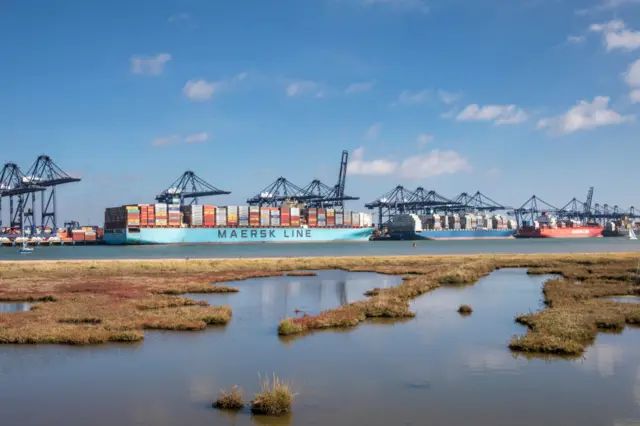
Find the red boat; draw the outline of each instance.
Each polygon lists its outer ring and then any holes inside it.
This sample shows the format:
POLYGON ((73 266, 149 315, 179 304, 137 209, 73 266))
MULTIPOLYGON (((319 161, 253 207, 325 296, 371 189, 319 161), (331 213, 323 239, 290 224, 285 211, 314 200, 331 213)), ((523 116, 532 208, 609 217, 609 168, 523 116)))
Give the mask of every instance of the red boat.
POLYGON ((517 238, 581 238, 602 237, 604 227, 595 223, 587 223, 586 225, 576 222, 563 222, 557 223, 555 218, 547 214, 543 214, 542 216, 538 217, 533 226, 524 226, 519 228, 515 236, 517 238))

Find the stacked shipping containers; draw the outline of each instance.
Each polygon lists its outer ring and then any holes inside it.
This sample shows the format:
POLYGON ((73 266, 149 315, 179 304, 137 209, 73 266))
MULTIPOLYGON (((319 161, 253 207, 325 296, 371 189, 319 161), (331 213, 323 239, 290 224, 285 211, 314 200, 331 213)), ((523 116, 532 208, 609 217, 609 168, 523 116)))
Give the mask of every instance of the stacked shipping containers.
POLYGON ((352 212, 352 216, 351 221, 353 226, 358 227, 360 227, 360 214, 356 212, 352 212))
POLYGON ((276 227, 280 227, 281 226, 280 217, 280 209, 276 207, 272 207, 271 209, 270 207, 270 226, 276 227))
POLYGON ((249 206, 239 206, 239 211, 238 215, 239 217, 238 222, 238 226, 243 227, 248 227, 250 224, 249 206))
POLYGON ((203 226, 206 227, 214 227, 215 225, 215 206, 209 205, 204 205, 203 208, 203 226))
POLYGON ((260 208, 256 206, 250 206, 249 209, 249 226, 252 227, 259 227, 260 225, 260 208))
POLYGON ((218 207, 216 208, 215 219, 215 223, 217 227, 226 227, 227 225, 227 207, 218 207))
POLYGON ((352 212, 350 211, 345 211, 343 216, 344 218, 344 226, 349 227, 353 226, 352 225, 352 212))
POLYGON ((228 206, 227 209, 227 226, 233 227, 237 227, 239 222, 239 218, 238 213, 239 211, 238 206, 228 206))
POLYGON ((168 227, 180 227, 182 223, 180 209, 180 204, 168 204, 168 227))
POLYGON ((158 227, 166 227, 168 223, 168 209, 167 204, 157 204, 153 207, 155 207, 155 225, 158 227))
POLYGON ((296 207, 291 207, 290 210, 290 225, 293 227, 299 227, 300 225, 300 208, 296 207))
POLYGON ((194 205, 182 206, 175 204, 149 204, 131 205, 105 209, 105 228, 110 229, 118 229, 142 227, 180 227, 184 226, 195 227, 299 227, 305 225, 311 227, 371 227, 371 214, 330 209, 310 208, 302 210, 298 207, 278 207, 237 206, 217 207, 210 205, 194 205))
POLYGON ((280 212, 280 225, 284 227, 288 227, 291 226, 291 209, 288 207, 281 207, 280 212))
POLYGON ((266 227, 270 226, 270 208, 268 207, 260 207, 260 221, 259 226, 262 227, 266 227))

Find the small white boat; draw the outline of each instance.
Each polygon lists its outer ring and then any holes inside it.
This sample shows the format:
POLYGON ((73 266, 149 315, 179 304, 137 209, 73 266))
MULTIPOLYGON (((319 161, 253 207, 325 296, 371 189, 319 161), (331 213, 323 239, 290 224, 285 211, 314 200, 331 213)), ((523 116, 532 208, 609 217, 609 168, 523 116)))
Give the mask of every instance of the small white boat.
POLYGON ((19 253, 25 254, 27 253, 31 253, 35 250, 33 248, 28 246, 28 242, 27 241, 23 241, 22 247, 19 249, 19 253))
POLYGON ((636 240, 638 239, 633 229, 634 228, 629 228, 629 239, 632 240, 636 240))

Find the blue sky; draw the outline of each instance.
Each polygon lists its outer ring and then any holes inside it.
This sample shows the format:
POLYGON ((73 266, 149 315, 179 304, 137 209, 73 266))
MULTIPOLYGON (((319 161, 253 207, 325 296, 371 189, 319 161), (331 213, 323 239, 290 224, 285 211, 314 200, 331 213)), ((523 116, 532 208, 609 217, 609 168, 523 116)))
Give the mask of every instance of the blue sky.
POLYGON ((213 200, 216 204, 239 204, 281 175, 302 186, 315 177, 334 185, 342 148, 352 153, 346 192, 362 198, 349 206, 356 210, 400 183, 410 188, 422 186, 448 196, 479 190, 505 205, 519 206, 533 193, 558 207, 576 196, 583 200, 590 184, 596 187, 595 202, 638 206, 636 187, 638 178, 640 91, 640 9, 639 0, 421 0, 123 1, 27 1, 4 3, 0 8, 0 52, 3 58, 0 105, 2 161, 14 161, 26 170, 40 153, 47 153, 67 172, 83 176, 83 182, 59 189, 60 216, 101 224, 105 206, 149 201, 188 168, 206 180, 233 193, 213 200))

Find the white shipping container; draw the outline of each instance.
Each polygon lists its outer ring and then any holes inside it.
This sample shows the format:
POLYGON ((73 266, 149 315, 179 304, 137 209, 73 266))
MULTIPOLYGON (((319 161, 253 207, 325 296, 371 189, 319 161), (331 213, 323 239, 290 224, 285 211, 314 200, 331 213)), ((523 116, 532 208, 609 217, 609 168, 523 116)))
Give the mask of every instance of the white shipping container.
POLYGON ((301 216, 300 215, 300 209, 297 207, 292 207, 291 210, 291 214, 290 212, 291 217, 301 216))
POLYGON ((229 214, 233 214, 237 215, 238 213, 238 206, 229 206, 228 205, 227 210, 229 214))
POLYGON ((270 222, 268 218, 262 217, 260 219, 260 226, 269 226, 270 224, 270 222))
POLYGON ((245 227, 249 226, 249 221, 250 220, 241 218, 240 220, 239 218, 239 226, 245 226, 245 227))
POLYGON ((278 218, 272 218, 271 221, 271 226, 276 226, 276 227, 280 226, 280 219, 278 218))
POLYGON ((260 211, 260 207, 258 206, 249 206, 249 211, 252 212, 258 212, 260 211))

